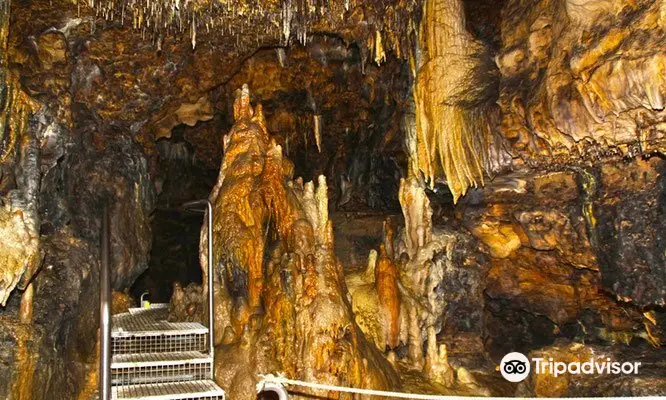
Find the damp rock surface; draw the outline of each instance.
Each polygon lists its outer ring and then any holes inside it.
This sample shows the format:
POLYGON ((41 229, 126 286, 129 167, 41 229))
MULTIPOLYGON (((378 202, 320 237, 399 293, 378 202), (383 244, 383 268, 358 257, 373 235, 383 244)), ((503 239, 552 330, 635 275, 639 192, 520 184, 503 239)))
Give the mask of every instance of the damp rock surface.
MULTIPOLYGON (((54 1, 0 2, 0 255, 0 397, 15 399, 92 399, 96 397, 100 219, 105 205, 111 213, 111 268, 115 313, 127 309, 147 290, 149 302, 169 301, 170 320, 208 322, 205 217, 182 210, 183 202, 209 197, 214 207, 214 271, 216 378, 232 398, 252 398, 259 373, 276 373, 320 383, 420 393, 513 396, 618 396, 663 394, 666 279, 664 125, 664 7, 660 1, 441 0, 221 1, 54 1), (510 352, 580 361, 591 355, 645 363, 641 374, 621 376, 532 376, 519 385, 504 381, 497 368, 503 355, 510 352)), ((336 394, 312 391, 307 394, 334 398, 336 394)))

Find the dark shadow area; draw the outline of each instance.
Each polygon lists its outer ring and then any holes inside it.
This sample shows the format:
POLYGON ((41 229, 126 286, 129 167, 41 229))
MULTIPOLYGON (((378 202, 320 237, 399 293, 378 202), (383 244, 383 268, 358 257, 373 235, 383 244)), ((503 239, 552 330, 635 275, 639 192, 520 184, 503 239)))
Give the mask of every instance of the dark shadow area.
POLYGON ((138 299, 144 292, 149 291, 147 299, 152 302, 170 302, 174 283, 178 282, 184 287, 191 283, 202 283, 202 275, 199 263, 199 246, 200 230, 204 222, 203 213, 184 211, 180 209, 181 205, 188 201, 207 198, 217 177, 217 171, 208 169, 194 155, 193 147, 184 139, 193 128, 182 126, 174 128, 171 138, 158 140, 157 147, 159 158, 155 181, 158 194, 156 211, 152 215, 152 229, 153 239, 148 269, 136 280, 130 291, 132 296, 138 299))
POLYGON ((148 298, 151 302, 168 302, 171 296, 174 282, 179 282, 184 286, 190 283, 202 283, 202 276, 198 258, 199 235, 203 220, 203 215, 171 210, 156 210, 153 219, 153 246, 151 251, 149 268, 140 276, 131 288, 131 295, 137 299, 146 291, 150 292, 148 298))

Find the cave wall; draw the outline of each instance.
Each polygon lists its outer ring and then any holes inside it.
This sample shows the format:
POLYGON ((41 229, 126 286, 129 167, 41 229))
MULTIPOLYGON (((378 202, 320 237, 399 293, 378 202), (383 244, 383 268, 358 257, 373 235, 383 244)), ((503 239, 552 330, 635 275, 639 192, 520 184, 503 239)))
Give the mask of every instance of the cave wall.
POLYGON ((505 2, 500 14, 479 12, 476 1, 462 2, 425 2, 415 69, 415 119, 405 133, 411 178, 432 189, 428 193, 435 207, 434 223, 466 230, 480 241, 479 251, 487 256, 487 273, 478 277, 484 289, 486 347, 495 357, 517 348, 526 352, 550 344, 557 339, 612 344, 660 346, 662 339, 664 261, 663 256, 663 115, 661 3, 524 1, 505 2), (446 186, 459 204, 453 211, 447 209, 446 186), (493 57, 498 70, 496 76, 486 57, 493 57), (480 29, 479 17, 488 22, 487 30, 480 29), (442 10, 445 4, 448 12, 429 14, 429 10, 442 10), (447 68, 451 58, 461 61, 447 68))
MULTIPOLYGON (((432 198, 442 200, 445 182, 461 204, 451 216, 434 216, 454 229, 467 230, 481 245, 464 233, 464 257, 455 258, 442 291, 456 320, 445 323, 442 332, 450 337, 469 332, 475 337, 515 338, 517 328, 526 340, 501 343, 530 350, 561 336, 608 343, 641 340, 658 345, 660 312, 666 296, 664 147, 663 124, 663 5, 656 1, 508 1, 485 32, 472 2, 432 1, 416 47, 420 3, 336 2, 309 10, 297 8, 293 18, 284 20, 285 10, 270 2, 243 13, 217 7, 210 22, 184 7, 188 29, 146 29, 161 13, 143 13, 142 4, 127 10, 126 22, 120 11, 101 1, 95 8, 57 1, 2 4, 2 113, 0 121, 0 230, 15 251, 1 261, 3 338, 0 397, 42 399, 48 393, 70 399, 95 389, 89 365, 94 359, 98 273, 99 217, 103 203, 111 203, 114 289, 127 289, 148 265, 152 234, 150 216, 156 206, 170 207, 200 189, 176 188, 178 179, 200 174, 187 168, 217 169, 222 159, 221 133, 231 128, 235 90, 247 81, 264 107, 265 125, 285 154, 294 154, 296 175, 309 180, 320 174, 327 176, 330 204, 343 209, 398 209, 401 171, 431 175, 432 198), (170 146, 178 129, 191 147, 184 162, 170 146), (431 12, 446 5, 453 13, 431 12)), ((290 288, 279 275, 292 266, 273 259, 274 273, 267 280, 277 294, 290 288)), ((292 307, 294 299, 278 299, 282 307, 292 307)), ((450 263, 441 255, 438 266, 450 263)), ((232 349, 247 343, 229 342, 232 349)))
POLYGON ((515 153, 532 162, 543 160, 547 163, 578 163, 582 160, 596 161, 609 156, 635 156, 664 150, 663 117, 663 94, 665 90, 662 75, 664 56, 663 4, 658 1, 629 2, 625 1, 539 1, 535 2, 509 1, 503 11, 501 26, 502 48, 496 59, 501 73, 500 106, 502 113, 501 129, 515 153))
POLYGON ((389 54, 379 67, 374 61, 363 61, 360 47, 335 35, 313 34, 307 45, 295 44, 286 48, 267 48, 259 50, 245 61, 228 81, 209 92, 211 119, 183 129, 183 136, 194 151, 194 162, 212 170, 218 168, 223 154, 219 138, 220 133, 229 130, 232 124, 232 105, 236 88, 246 84, 253 89, 252 100, 261 103, 268 127, 277 142, 294 163, 294 175, 306 180, 315 178, 321 174, 328 178, 332 209, 355 211, 381 211, 398 209, 397 184, 404 174, 405 162, 402 139, 402 121, 410 81, 407 62, 389 54))
POLYGON ((656 1, 633 2, 615 1, 558 2, 550 1, 509 1, 502 12, 501 25, 502 46, 496 59, 501 74, 499 100, 501 119, 499 128, 516 166, 530 166, 537 170, 574 168, 584 181, 585 193, 581 194, 588 223, 587 231, 596 254, 604 288, 616 298, 641 307, 664 304, 663 282, 666 264, 663 257, 663 184, 662 159, 666 145, 663 127, 663 37, 663 3, 656 1))
MULTIPOLYGON (((10 398, 85 398, 95 391, 94 369, 97 316, 99 230, 102 205, 111 204, 113 288, 126 290, 148 266, 152 234, 150 216, 158 202, 155 196, 166 182, 160 178, 160 158, 166 158, 157 147, 158 138, 168 138, 176 126, 191 126, 213 119, 215 89, 224 85, 248 57, 264 46, 286 45, 290 40, 304 42, 311 34, 335 32, 347 43, 359 42, 359 65, 385 61, 386 52, 407 51, 406 38, 395 28, 409 25, 416 3, 380 5, 374 3, 336 2, 321 15, 323 8, 305 10, 294 4, 294 18, 283 21, 283 9, 270 2, 241 15, 240 9, 220 10, 213 30, 212 21, 188 20, 192 35, 184 40, 178 29, 148 30, 145 24, 156 16, 134 6, 126 14, 97 2, 95 10, 82 3, 36 1, 3 3, 2 58, 3 95, 12 92, 11 102, 3 102, 0 193, 8 216, 2 215, 3 238, 10 232, 24 232, 24 237, 15 237, 20 262, 9 260, 8 299, 2 310, 5 342, 0 394, 10 398), (233 26, 253 26, 245 30, 233 26), (282 21, 281 25, 264 21, 282 21)), ((219 144, 219 130, 212 130, 205 140, 219 144)), ((207 157, 220 159, 220 152, 210 152, 207 157)), ((186 18, 197 18, 198 12, 188 12, 186 18)))
MULTIPOLYGON (((3 102, 2 146, 2 195, 3 210, 21 218, 33 226, 31 235, 38 245, 32 249, 34 261, 12 272, 21 280, 1 310, 4 341, 0 397, 12 399, 75 398, 93 393, 96 384, 87 377, 94 376, 97 338, 99 291, 99 251, 101 211, 105 203, 109 205, 111 218, 112 283, 114 290, 126 289, 146 267, 151 241, 149 217, 154 204, 154 188, 149 175, 147 158, 129 133, 104 123, 95 111, 73 100, 87 88, 77 82, 78 42, 64 31, 45 29, 30 38, 23 37, 27 7, 14 3, 10 9, 3 6, 3 96, 11 92, 13 100, 3 102), (23 112, 20 99, 30 105, 31 113, 23 112)), ((4 274, 9 265, 4 258, 2 266, 4 274)))

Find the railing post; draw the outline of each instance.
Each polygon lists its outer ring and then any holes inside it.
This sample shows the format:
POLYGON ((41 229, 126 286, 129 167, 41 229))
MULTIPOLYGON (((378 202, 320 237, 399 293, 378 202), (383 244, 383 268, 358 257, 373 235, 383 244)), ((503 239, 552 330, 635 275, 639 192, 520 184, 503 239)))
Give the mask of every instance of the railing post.
POLYGON ((103 213, 101 227, 101 238, 100 251, 101 255, 100 274, 100 357, 99 392, 101 400, 109 400, 111 393, 110 370, 110 363, 111 349, 110 342, 111 320, 110 304, 111 298, 110 280, 109 259, 109 216, 108 207, 105 205, 103 213))
POLYGON ((288 400, 288 392, 281 384, 272 382, 265 382, 260 391, 256 394, 258 395, 261 393, 270 391, 275 393, 279 400, 288 400))
POLYGON ((208 254, 208 306, 209 328, 209 348, 210 356, 213 360, 211 367, 211 379, 214 379, 214 333, 213 308, 214 304, 213 273, 213 210, 211 202, 207 199, 206 201, 208 210, 207 233, 208 232, 207 242, 208 254))
MULTIPOLYGON (((208 273, 207 279, 208 293, 208 315, 209 337, 209 353, 211 358, 214 358, 214 314, 213 263, 213 209, 212 204, 209 199, 203 199, 186 202, 179 208, 182 210, 194 210, 201 211, 201 207, 205 204, 207 208, 207 247, 208 263, 207 267, 208 273)), ((214 379, 214 363, 213 363, 210 371, 211 379, 214 379)))

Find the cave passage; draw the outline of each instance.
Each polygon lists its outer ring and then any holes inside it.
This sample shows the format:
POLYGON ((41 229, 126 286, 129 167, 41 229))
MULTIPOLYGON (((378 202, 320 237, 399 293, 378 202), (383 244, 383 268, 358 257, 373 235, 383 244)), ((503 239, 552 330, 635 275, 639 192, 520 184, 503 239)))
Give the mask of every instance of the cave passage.
MULTIPOLYGON (((666 27, 663 0, 468 0, 136 1, 0 0, 0 379, 0 398, 27 400, 95 400, 98 396, 100 349, 100 235, 102 210, 109 207, 112 311, 115 328, 111 382, 115 391, 161 382, 170 385, 208 385, 232 400, 274 398, 254 391, 262 374, 282 374, 291 379, 341 386, 438 395, 521 397, 666 396, 666 115, 665 106, 666 27), (608 363, 642 363, 638 373, 583 373, 510 369, 535 358, 575 364, 601 358, 608 363), (211 239, 202 213, 183 211, 183 203, 208 198, 214 210, 211 239), (210 261, 205 250, 210 238, 215 253, 210 261), (152 307, 139 304, 144 292, 152 307)), ((298 397, 341 398, 346 395, 303 387, 298 397)))

